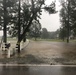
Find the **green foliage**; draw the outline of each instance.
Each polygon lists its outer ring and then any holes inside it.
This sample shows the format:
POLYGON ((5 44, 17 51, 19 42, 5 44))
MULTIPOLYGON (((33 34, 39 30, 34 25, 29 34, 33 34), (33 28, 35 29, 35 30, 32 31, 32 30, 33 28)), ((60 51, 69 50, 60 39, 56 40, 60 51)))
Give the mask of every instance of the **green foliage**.
POLYGON ((60 28, 59 38, 63 40, 64 42, 64 40, 67 36, 67 35, 66 31, 67 32, 66 28, 60 28))
POLYGON ((71 12, 70 11, 71 15, 70 13, 71 23, 71 30, 72 30, 74 34, 73 34, 75 37, 76 33, 76 0, 72 0, 70 1, 71 9, 70 8, 71 12))
POLYGON ((40 15, 42 15, 42 9, 44 9, 50 13, 51 14, 55 13, 55 3, 54 1, 51 5, 50 3, 50 6, 45 5, 45 0, 22 0, 24 1, 21 0, 21 5, 19 10, 19 0, 3 0, 1 1, 0 2, 0 26, 4 27, 4 8, 6 8, 6 12, 5 10, 6 14, 5 16, 6 20, 6 25, 8 25, 9 34, 12 36, 17 36, 18 32, 19 23, 18 25, 19 21, 19 18, 18 13, 20 9, 20 29, 21 27, 20 36, 20 40, 17 42, 21 42, 23 38, 24 38, 26 33, 28 32, 31 25, 32 25, 33 21, 37 21, 38 23, 39 19, 41 19, 40 15), (41 6, 44 5, 44 7, 41 6))
MULTIPOLYGON (((72 32, 72 35, 75 36, 76 34, 76 15, 75 17, 76 13, 76 0, 65 0, 67 1, 61 0, 61 3, 62 7, 60 12, 60 16, 61 18, 60 19, 62 26, 60 27, 65 28, 66 31, 65 32, 68 36, 68 32, 69 30, 69 35, 70 37, 70 32, 72 32)), ((67 37, 67 36, 66 35, 66 37, 67 37)))
POLYGON ((56 6, 55 2, 52 2, 49 6, 45 5, 47 6, 44 6, 44 10, 48 12, 49 14, 53 14, 57 12, 55 6, 56 8, 56 6))
POLYGON ((10 25, 12 21, 14 18, 13 16, 14 12, 14 7, 17 0, 4 0, 6 1, 2 0, 0 3, 0 24, 3 28, 4 20, 4 8, 6 8, 5 13, 6 11, 6 16, 5 14, 6 20, 6 25, 10 25))
POLYGON ((29 31, 30 36, 35 38, 35 39, 39 37, 40 37, 41 33, 41 23, 40 25, 39 21, 33 21, 31 26, 30 29, 30 33, 29 31))

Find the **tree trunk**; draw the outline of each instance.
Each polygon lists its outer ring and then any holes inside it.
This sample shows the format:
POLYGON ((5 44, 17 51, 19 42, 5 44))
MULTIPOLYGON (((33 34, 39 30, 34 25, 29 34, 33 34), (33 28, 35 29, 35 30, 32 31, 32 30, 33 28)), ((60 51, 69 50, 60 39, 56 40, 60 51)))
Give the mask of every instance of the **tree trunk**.
POLYGON ((67 29, 67 43, 69 43, 69 39, 70 31, 70 26, 69 21, 70 17, 69 19, 70 14, 70 10, 69 5, 70 7, 70 1, 68 0, 68 18, 67 29))

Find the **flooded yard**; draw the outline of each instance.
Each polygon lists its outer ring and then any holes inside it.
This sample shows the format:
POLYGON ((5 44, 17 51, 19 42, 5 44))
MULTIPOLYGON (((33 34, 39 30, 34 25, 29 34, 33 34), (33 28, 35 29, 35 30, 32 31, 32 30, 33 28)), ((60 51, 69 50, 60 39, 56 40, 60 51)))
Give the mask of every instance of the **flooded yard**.
POLYGON ((31 41, 28 46, 28 47, 25 48, 25 53, 21 56, 24 57, 28 57, 26 56, 31 55, 39 59, 40 60, 44 61, 44 63, 48 64, 52 64, 50 65, 55 64, 55 65, 58 64, 76 64, 76 43, 74 42, 67 43, 65 42, 54 42, 40 41, 34 42, 36 41, 31 41))
POLYGON ((8 58, 0 59, 0 63, 5 63, 3 64, 7 63, 11 63, 16 64, 16 63, 21 64, 42 64, 57 65, 76 65, 76 43, 74 42, 67 43, 65 42, 57 42, 43 41, 30 41, 28 45, 25 47, 24 46, 24 50, 22 50, 20 55, 16 55, 11 57, 12 58, 8 58))

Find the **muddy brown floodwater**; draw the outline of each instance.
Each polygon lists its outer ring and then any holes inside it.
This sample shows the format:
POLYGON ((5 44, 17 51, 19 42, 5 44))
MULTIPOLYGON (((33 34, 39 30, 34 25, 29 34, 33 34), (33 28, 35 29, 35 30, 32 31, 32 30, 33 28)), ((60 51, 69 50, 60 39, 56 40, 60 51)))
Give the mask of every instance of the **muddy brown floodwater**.
POLYGON ((24 47, 25 50, 23 51, 25 51, 22 55, 22 57, 24 57, 32 59, 36 58, 37 59, 40 61, 42 61, 46 64, 56 65, 57 64, 62 65, 60 64, 67 65, 71 65, 69 64, 74 65, 76 64, 76 43, 74 42, 67 43, 65 42, 56 42, 42 41, 35 41, 37 42, 33 41, 30 41, 29 45, 25 48, 24 47))

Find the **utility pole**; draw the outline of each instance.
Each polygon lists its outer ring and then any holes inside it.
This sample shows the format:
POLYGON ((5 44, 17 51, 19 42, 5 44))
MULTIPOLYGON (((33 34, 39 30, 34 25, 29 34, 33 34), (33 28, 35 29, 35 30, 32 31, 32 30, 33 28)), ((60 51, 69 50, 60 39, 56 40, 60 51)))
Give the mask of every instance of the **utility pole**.
POLYGON ((3 28, 4 26, 3 31, 3 41, 6 45, 7 41, 7 25, 6 20, 7 22, 7 15, 6 17, 7 13, 6 4, 6 0, 3 0, 3 7, 4 11, 3 9, 4 13, 4 24, 3 28))
POLYGON ((69 39, 70 31, 70 25, 69 23, 70 19, 69 21, 70 11, 70 6, 69 8, 70 4, 70 1, 68 0, 68 17, 67 28, 67 43, 69 43, 69 39))
POLYGON ((20 39, 20 33, 21 31, 20 26, 21 28, 20 21, 20 4, 21 4, 20 0, 19 1, 19 6, 18 17, 18 45, 17 43, 18 47, 18 53, 20 53, 20 41, 19 43, 20 39))

